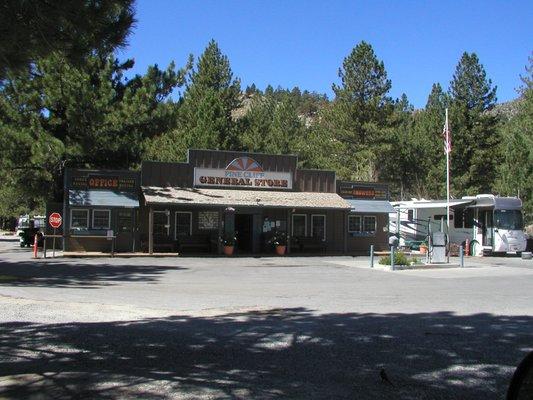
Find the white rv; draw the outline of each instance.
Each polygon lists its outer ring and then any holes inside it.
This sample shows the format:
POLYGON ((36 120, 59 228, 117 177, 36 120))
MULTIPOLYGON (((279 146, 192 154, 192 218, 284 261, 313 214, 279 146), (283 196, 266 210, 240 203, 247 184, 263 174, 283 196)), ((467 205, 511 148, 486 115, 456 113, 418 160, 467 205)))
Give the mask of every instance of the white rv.
POLYGON ((428 236, 433 232, 442 231, 448 233, 450 243, 462 245, 469 241, 469 253, 475 255, 498 253, 520 253, 526 249, 527 239, 523 231, 522 203, 520 199, 511 197, 502 197, 484 194, 480 195, 450 200, 450 222, 449 233, 446 229, 446 200, 416 200, 396 202, 391 203, 397 212, 389 215, 389 229, 390 233, 399 233, 400 245, 407 245, 411 242, 427 241, 428 236))

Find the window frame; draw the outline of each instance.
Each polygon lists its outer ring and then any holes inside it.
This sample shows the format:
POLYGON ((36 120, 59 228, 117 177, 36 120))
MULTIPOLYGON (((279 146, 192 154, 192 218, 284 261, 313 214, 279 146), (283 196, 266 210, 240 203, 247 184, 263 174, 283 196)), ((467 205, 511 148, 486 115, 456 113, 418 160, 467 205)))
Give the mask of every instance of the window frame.
POLYGON ((294 234, 294 225, 295 227, 294 221, 294 217, 297 216, 299 217, 302 216, 304 217, 304 236, 302 237, 306 237, 308 236, 307 231, 308 233, 307 226, 307 214, 296 213, 291 215, 291 235, 292 237, 296 237, 294 234))
POLYGON ((348 233, 358 233, 362 232, 362 215, 358 214, 351 214, 349 215, 348 216, 348 233), (358 218, 359 220, 359 230, 350 230, 350 218, 358 218))
POLYGON ((109 230, 111 225, 111 210, 109 209, 93 209, 91 215, 92 213, 91 220, 91 228, 95 230, 109 230), (94 222, 95 216, 95 212, 107 212, 108 218, 108 222, 107 226, 103 227, 104 226, 96 227, 95 228, 94 222))
POLYGON ((154 217, 153 220, 153 225, 155 225, 155 214, 157 213, 161 214, 165 214, 167 219, 166 227, 167 233, 166 231, 166 236, 170 236, 170 211, 168 210, 153 210, 154 217))
POLYGON ((377 231, 377 216, 375 215, 363 215, 362 223, 361 228, 361 232, 362 232, 368 236, 375 236, 377 231), (365 230, 365 222, 364 222, 366 218, 373 218, 374 220, 374 227, 373 231, 369 231, 365 230))
POLYGON ((178 224, 178 214, 188 214, 189 216, 189 236, 192 236, 193 215, 192 211, 176 211, 175 214, 175 220, 174 239, 177 240, 178 238, 177 232, 178 224))
POLYGON ((327 233, 327 227, 326 214, 312 214, 311 217, 311 237, 314 237, 313 227, 314 229, 313 218, 316 217, 323 217, 324 221, 324 234, 322 240, 322 241, 326 241, 327 233))
POLYGON ((69 223, 70 229, 89 229, 89 209, 82 208, 84 209, 76 208, 71 208, 70 211, 70 219, 69 223), (72 222, 73 218, 72 217, 73 211, 84 211, 86 214, 86 226, 84 227, 76 227, 72 226, 72 222))

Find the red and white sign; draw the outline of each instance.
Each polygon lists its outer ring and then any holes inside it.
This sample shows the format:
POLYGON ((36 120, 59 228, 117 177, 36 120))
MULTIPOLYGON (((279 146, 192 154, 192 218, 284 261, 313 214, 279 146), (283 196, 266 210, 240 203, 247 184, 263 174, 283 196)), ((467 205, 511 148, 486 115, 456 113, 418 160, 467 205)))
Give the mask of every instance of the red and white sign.
POLYGON ((49 217, 49 223, 51 227, 55 229, 59 228, 62 224, 62 217, 59 213, 55 212, 53 213, 51 213, 49 217))

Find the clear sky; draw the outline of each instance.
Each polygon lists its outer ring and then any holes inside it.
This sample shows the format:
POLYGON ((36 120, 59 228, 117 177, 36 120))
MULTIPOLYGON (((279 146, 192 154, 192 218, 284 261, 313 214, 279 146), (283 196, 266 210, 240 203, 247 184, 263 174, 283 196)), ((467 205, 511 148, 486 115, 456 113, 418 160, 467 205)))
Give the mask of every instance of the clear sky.
POLYGON ((380 1, 376 0, 358 1, 301 1, 291 0, 257 1, 213 0, 209 1, 175 0, 137 0, 137 24, 125 50, 118 56, 135 58, 134 73, 143 73, 148 65, 156 63, 163 68, 173 59, 179 67, 185 64, 188 54, 198 57, 212 38, 216 40, 223 51, 229 58, 234 75, 241 79, 242 87, 254 83, 262 90, 268 85, 304 89, 325 93, 332 98, 331 84, 338 81, 337 71, 343 60, 357 43, 364 39, 372 45, 379 59, 383 60, 392 84, 391 96, 397 97, 405 92, 415 107, 424 107, 432 83, 439 82, 447 88, 461 54, 465 51, 477 53, 489 76, 497 87, 498 102, 503 102, 517 97, 515 89, 520 85, 519 75, 525 72, 524 68, 533 50, 533 1, 423 1, 380 1))

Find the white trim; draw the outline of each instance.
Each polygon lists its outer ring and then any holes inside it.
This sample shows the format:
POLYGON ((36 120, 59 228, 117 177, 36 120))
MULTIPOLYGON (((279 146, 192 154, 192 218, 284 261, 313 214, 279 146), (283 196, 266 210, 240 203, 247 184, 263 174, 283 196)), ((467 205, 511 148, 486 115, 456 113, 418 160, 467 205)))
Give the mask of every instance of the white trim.
POLYGON ((311 217, 311 237, 314 237, 313 232, 313 218, 316 217, 323 217, 324 219, 324 235, 322 239, 324 242, 326 239, 326 229, 327 225, 326 220, 326 215, 324 214, 312 214, 311 217))
POLYGON ((177 224, 178 226, 177 220, 178 214, 189 214, 190 218, 189 219, 189 235, 192 235, 192 227, 193 213, 189 211, 176 211, 175 214, 175 222, 174 237, 177 241, 177 224))
POLYGON ((362 215, 354 214, 349 214, 348 217, 348 232, 350 233, 361 232, 363 224, 362 215), (350 230, 350 218, 358 218, 359 220, 359 230, 350 230))
POLYGON ((368 233, 372 233, 375 237, 375 235, 377 231, 377 217, 374 215, 363 215, 362 225, 361 226, 362 232, 368 233), (372 231, 366 231, 365 228, 364 218, 374 218, 374 230, 372 231))
POLYGON ((89 229, 89 209, 83 209, 75 208, 71 208, 70 211, 70 222, 69 220, 70 229, 78 229, 82 228, 89 229), (87 222, 85 227, 73 227, 72 224, 72 212, 75 211, 85 211, 86 215, 86 220, 87 222))
POLYGON ((92 229, 97 229, 108 230, 110 229, 111 221, 111 210, 109 209, 93 209, 92 212, 91 225, 92 229), (108 216, 108 222, 107 226, 103 227, 95 227, 94 224, 94 218, 95 212, 101 212, 99 211, 103 211, 107 212, 108 216))
POLYGON ((294 236, 294 217, 297 216, 303 216, 304 218, 304 237, 307 237, 307 214, 292 214, 291 219, 291 236, 294 236))
MULTIPOLYGON (((160 211, 162 210, 157 211, 155 210, 153 211, 154 217, 156 213, 165 214, 167 218, 167 222, 165 225, 167 232, 167 236, 169 236, 170 232, 170 211, 168 210, 160 211)), ((155 217, 154 220, 155 222, 155 217)))

